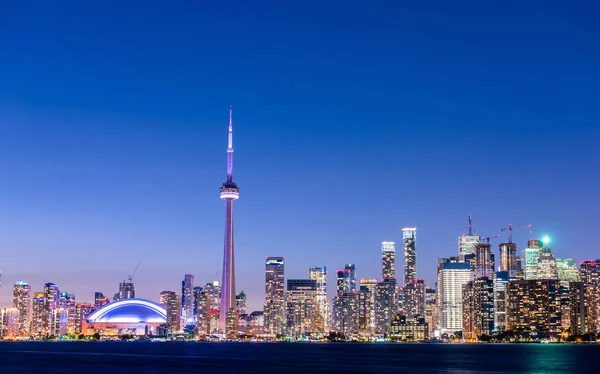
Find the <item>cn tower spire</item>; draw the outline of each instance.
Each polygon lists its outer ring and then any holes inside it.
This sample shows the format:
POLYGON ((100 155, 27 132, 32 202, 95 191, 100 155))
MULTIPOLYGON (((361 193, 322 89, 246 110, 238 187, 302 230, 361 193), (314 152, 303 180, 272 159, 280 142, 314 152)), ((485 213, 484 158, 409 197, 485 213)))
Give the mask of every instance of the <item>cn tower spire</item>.
POLYGON ((230 104, 229 119, 228 142, 227 155, 228 153, 227 166, 227 182, 232 182, 233 180, 232 172, 233 164, 232 166, 233 160, 233 141, 232 137, 233 133, 232 126, 232 107, 230 104))

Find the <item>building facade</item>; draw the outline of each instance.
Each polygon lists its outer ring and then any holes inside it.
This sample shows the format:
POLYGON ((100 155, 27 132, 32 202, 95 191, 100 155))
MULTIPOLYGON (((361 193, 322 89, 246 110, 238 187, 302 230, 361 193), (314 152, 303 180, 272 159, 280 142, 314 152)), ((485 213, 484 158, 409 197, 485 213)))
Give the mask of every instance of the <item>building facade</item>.
POLYGON ((328 297, 327 296, 327 267, 314 267, 309 269, 309 279, 316 280, 317 294, 316 298, 318 307, 318 311, 323 319, 324 325, 325 330, 329 330, 331 321, 331 316, 328 297))
POLYGON ((382 250, 382 279, 396 279, 396 263, 395 242, 384 241, 381 246, 382 250))
POLYGON ((275 335, 283 333, 285 323, 284 316, 284 257, 267 257, 266 262, 265 296, 264 313, 265 329, 267 332, 275 335))
POLYGON ((293 337, 298 337, 302 335, 317 332, 323 332, 324 323, 320 314, 317 308, 317 284, 316 280, 310 279, 287 279, 287 298, 286 302, 287 312, 286 316, 287 322, 287 333, 293 337))
POLYGON ((416 228, 403 228, 402 231, 403 235, 404 257, 404 284, 405 286, 417 280, 417 272, 416 249, 416 228))
POLYGON ((437 308, 438 317, 437 319, 439 328, 442 333, 453 333, 462 329, 463 317, 463 306, 462 289, 465 284, 473 279, 473 274, 469 263, 459 262, 457 258, 442 258, 438 260, 437 279, 437 308))
POLYGON ((32 301, 31 286, 23 281, 17 281, 13 289, 13 308, 18 310, 19 321, 18 334, 21 336, 28 336, 31 330, 32 316, 32 301))
POLYGON ((194 319, 194 276, 191 274, 185 274, 182 283, 181 303, 182 305, 182 313, 181 313, 184 324, 193 323, 194 319))

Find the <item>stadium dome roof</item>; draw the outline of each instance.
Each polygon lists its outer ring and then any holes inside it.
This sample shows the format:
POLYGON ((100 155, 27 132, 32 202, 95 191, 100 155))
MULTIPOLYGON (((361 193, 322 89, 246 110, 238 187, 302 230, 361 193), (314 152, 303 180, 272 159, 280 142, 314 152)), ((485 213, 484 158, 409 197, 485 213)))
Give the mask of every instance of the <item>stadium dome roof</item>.
POLYGON ((118 300, 105 305, 86 318, 87 323, 166 323, 166 308, 159 304, 149 300, 132 298, 128 299, 118 300))

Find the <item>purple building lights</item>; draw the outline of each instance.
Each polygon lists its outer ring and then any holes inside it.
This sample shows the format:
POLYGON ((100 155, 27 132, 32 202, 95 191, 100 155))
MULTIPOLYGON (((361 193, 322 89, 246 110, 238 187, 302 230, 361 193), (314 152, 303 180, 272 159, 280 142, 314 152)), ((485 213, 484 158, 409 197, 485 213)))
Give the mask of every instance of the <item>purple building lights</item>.
POLYGON ((237 335, 237 322, 235 274, 234 249, 233 214, 233 201, 239 199, 239 188, 233 181, 233 177, 232 172, 233 168, 232 113, 232 108, 230 105, 230 112, 228 136, 227 161, 227 177, 225 182, 220 189, 220 198, 226 201, 226 213, 224 243, 224 249, 222 279, 221 299, 219 325, 219 329, 227 335, 233 334, 237 335))

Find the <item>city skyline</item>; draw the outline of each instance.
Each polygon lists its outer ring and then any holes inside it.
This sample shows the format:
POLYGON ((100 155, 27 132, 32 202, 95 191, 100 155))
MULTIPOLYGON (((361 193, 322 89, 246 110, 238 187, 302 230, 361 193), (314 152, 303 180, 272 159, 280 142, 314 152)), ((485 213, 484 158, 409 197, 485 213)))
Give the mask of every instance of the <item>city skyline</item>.
MULTIPOLYGON (((4 251, 0 307, 11 305, 10 286, 23 279, 38 293, 48 281, 88 302, 98 290, 111 299, 138 262, 143 262, 135 278, 135 295, 155 301, 162 290, 180 291, 183 274, 193 274, 197 285, 222 279, 223 205, 216 197, 215 185, 223 180, 223 114, 229 104, 236 106, 236 179, 243 187, 244 198, 236 204, 236 291, 248 294, 248 310, 260 310, 264 300, 264 257, 285 256, 287 279, 306 279, 308 268, 328 266, 329 299, 334 295, 335 272, 355 263, 357 278, 381 278, 381 241, 396 241, 396 278, 403 284, 402 227, 418 228, 417 277, 435 283, 437 258, 455 255, 458 235, 467 233, 466 216, 472 213, 474 232, 485 237, 504 235, 491 244, 499 262, 497 245, 508 240, 500 228, 533 223, 533 238, 552 236, 553 256, 581 261, 597 258, 595 233, 600 138, 596 65, 600 65, 591 30, 598 29, 590 13, 553 5, 541 13, 528 3, 505 11, 499 19, 497 9, 483 4, 469 6, 439 3, 435 12, 427 4, 352 6, 320 5, 318 14, 292 4, 244 6, 190 5, 188 9, 150 4, 143 9, 94 3, 82 8, 12 5, 28 17, 0 15, 0 23, 12 32, 0 44, 7 57, 0 62, 3 84, 0 88, 0 174, 0 246, 4 251), (381 181, 392 194, 382 200, 374 191, 381 181), (155 24, 166 25, 159 33, 155 24)), ((526 246, 529 233, 525 229, 514 233, 518 256, 526 246)))

